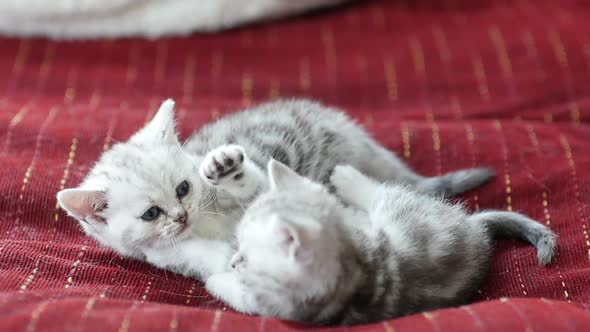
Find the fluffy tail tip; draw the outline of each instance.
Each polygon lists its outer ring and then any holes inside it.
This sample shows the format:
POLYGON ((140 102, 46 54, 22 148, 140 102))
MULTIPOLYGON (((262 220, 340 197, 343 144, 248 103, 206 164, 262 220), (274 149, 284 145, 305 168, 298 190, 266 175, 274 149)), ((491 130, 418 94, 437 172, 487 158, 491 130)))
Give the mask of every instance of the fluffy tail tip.
POLYGON ((538 240, 536 244, 538 260, 541 265, 548 265, 552 260, 555 254, 557 243, 557 235, 549 230, 547 233, 542 235, 538 240))
POLYGON ((495 172, 492 168, 488 167, 478 167, 480 168, 469 169, 465 170, 465 174, 464 174, 467 179, 471 179, 475 182, 480 182, 478 183, 482 184, 490 180, 495 177, 496 173, 495 172))

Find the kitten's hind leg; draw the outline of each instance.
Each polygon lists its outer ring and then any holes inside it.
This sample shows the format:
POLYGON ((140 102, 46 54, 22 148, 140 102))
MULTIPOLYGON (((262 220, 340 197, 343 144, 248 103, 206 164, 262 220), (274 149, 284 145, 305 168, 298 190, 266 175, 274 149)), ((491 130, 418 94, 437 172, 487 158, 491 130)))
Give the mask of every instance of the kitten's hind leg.
POLYGON ((379 184, 372 179, 366 176, 353 167, 348 165, 339 165, 334 168, 334 171, 330 179, 332 185, 335 187, 336 193, 344 202, 368 211, 368 210, 375 198, 379 184))
POLYGON ((453 196, 476 188, 487 182, 494 176, 494 172, 488 168, 477 168, 460 170, 448 173, 441 176, 431 177, 427 177, 417 174, 401 161, 395 154, 380 146, 375 145, 371 147, 362 171, 366 174, 376 179, 381 182, 392 182, 409 185, 421 192, 447 196, 453 196))

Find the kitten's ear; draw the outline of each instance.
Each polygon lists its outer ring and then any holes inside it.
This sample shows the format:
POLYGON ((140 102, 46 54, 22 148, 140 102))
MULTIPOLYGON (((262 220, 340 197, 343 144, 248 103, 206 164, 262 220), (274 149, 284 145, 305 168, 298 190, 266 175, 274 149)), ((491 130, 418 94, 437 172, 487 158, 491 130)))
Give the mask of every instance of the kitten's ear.
POLYGON ((304 182, 304 178, 299 175, 288 167, 280 162, 276 160, 271 158, 269 161, 267 166, 270 185, 271 190, 292 188, 304 182))
POLYGON ((101 191, 95 190, 71 189, 64 189, 57 194, 57 198, 60 206, 71 216, 79 220, 87 222, 97 222, 104 223, 107 221, 96 214, 107 207, 107 199, 105 193, 101 191))
POLYGON ((273 235, 276 239, 278 244, 287 252, 290 258, 296 258, 301 248, 302 242, 302 231, 294 224, 289 222, 282 219, 278 216, 274 216, 271 222, 270 229, 273 235))
POLYGON ((162 104, 152 120, 130 138, 129 141, 136 143, 150 143, 148 144, 160 143, 180 145, 175 127, 175 116, 174 112, 175 102, 171 99, 167 99, 162 104))

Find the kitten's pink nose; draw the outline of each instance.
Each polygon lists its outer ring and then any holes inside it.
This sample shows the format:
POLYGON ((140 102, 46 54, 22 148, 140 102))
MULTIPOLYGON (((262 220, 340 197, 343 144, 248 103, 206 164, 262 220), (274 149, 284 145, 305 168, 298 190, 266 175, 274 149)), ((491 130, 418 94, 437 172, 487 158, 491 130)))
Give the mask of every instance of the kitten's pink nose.
POLYGON ((188 220, 188 214, 186 211, 184 212, 174 220, 174 221, 178 223, 185 224, 188 220))

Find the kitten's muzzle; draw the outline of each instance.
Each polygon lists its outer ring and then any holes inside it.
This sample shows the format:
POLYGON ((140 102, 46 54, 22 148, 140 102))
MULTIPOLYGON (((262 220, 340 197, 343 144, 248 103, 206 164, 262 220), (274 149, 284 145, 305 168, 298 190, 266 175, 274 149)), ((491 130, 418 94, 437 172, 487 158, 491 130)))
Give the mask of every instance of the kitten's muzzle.
POLYGON ((175 219, 174 222, 182 224, 186 224, 188 220, 188 214, 185 210, 185 212, 175 219))

